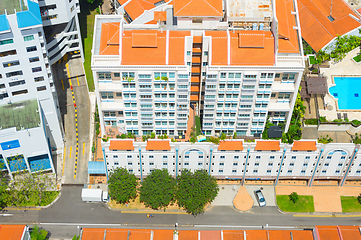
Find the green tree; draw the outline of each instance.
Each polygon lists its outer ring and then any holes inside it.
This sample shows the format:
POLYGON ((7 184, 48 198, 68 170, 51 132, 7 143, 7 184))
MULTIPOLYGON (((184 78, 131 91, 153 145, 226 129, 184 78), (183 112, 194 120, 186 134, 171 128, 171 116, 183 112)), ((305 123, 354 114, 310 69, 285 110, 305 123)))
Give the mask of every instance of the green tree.
POLYGON ((361 194, 359 194, 357 198, 358 203, 361 204, 361 194))
POLYGON ((166 208, 174 199, 176 183, 175 179, 170 175, 167 169, 157 169, 153 171, 144 179, 140 188, 140 201, 145 203, 145 204, 153 209, 166 208))
POLYGON ((220 140, 222 140, 222 141, 226 139, 227 137, 228 136, 224 133, 221 133, 220 140))
POLYGON ((292 192, 289 196, 290 200, 294 203, 296 203, 298 201, 299 197, 299 196, 296 192, 292 192))
POLYGON ((44 240, 48 239, 47 236, 48 236, 48 232, 44 229, 40 229, 37 225, 35 225, 31 233, 30 234, 31 240, 44 240))
POLYGON ((156 136, 154 132, 151 132, 150 138, 153 139, 155 139, 156 136))
POLYGON ((183 208, 189 213, 195 216, 199 214, 204 212, 204 208, 206 204, 212 202, 218 194, 219 188, 216 179, 208 174, 205 170, 198 170, 193 173, 185 169, 181 173, 177 178, 178 183, 176 193, 176 199, 179 206, 183 208))
POLYGON ((117 202, 123 204, 130 201, 131 199, 135 199, 137 195, 137 186, 138 184, 137 179, 134 174, 128 172, 128 170, 124 168, 116 168, 110 172, 109 177, 108 185, 109 187, 109 196, 117 202))
POLYGON ((73 240, 80 240, 80 236, 74 235, 72 239, 73 240))

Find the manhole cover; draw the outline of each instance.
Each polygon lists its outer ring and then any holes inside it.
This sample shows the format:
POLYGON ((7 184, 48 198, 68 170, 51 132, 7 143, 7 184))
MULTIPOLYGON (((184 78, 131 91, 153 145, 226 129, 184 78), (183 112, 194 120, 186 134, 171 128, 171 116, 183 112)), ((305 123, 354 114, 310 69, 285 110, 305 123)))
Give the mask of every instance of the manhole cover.
POLYGON ((333 110, 333 106, 332 105, 328 105, 327 108, 327 110, 331 110, 329 111, 333 110))

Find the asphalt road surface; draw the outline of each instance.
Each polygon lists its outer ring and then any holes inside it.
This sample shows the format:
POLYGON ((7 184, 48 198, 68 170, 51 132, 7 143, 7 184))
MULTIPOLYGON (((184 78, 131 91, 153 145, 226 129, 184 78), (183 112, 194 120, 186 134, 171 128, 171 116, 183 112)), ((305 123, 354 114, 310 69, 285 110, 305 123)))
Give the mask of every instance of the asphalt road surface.
POLYGON ((48 208, 40 210, 16 211, 11 211, 3 212, 6 216, 0 215, 0 223, 23 224, 31 225, 35 223, 43 227, 52 233, 52 238, 70 238, 79 232, 78 227, 100 227, 131 228, 162 228, 173 229, 176 222, 179 224, 179 229, 224 229, 228 228, 237 229, 259 229, 268 225, 270 229, 306 228, 318 225, 361 225, 361 217, 296 217, 291 214, 282 214, 274 207, 255 207, 251 213, 240 213, 228 206, 214 206, 203 214, 196 217, 187 214, 161 213, 154 213, 154 218, 147 218, 145 213, 125 213, 108 209, 107 205, 102 203, 87 203, 81 201, 81 187, 63 187, 60 198, 55 204, 48 208))

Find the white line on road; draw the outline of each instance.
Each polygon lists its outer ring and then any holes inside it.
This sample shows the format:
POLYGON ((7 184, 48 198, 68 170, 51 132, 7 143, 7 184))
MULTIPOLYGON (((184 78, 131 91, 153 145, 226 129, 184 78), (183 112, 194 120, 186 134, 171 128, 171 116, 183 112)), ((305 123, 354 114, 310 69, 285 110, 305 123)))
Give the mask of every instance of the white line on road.
POLYGON ((58 225, 69 226, 119 226, 119 227, 123 225, 124 224, 95 224, 79 223, 39 223, 39 225, 53 225, 60 226, 58 225))
POLYGON ((0 214, 0 216, 5 216, 3 217, 9 216, 13 216, 13 214, 0 214))

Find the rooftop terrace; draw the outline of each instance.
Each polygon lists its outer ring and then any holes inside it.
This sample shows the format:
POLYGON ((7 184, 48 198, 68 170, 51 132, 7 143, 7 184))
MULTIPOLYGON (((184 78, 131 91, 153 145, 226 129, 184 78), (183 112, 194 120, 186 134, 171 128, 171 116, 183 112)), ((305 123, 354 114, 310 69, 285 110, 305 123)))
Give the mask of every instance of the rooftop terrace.
POLYGON ((41 126, 38 104, 36 99, 31 99, 33 100, 28 100, 11 104, 4 105, 0 106, 0 129, 5 129, 15 127, 17 131, 24 129, 28 129, 37 127, 41 126))
POLYGON ((10 14, 14 14, 16 12, 14 11, 19 12, 28 10, 27 6, 25 5, 23 0, 1 0, 0 3, 0 15, 5 14, 5 8, 8 15, 10 14))

